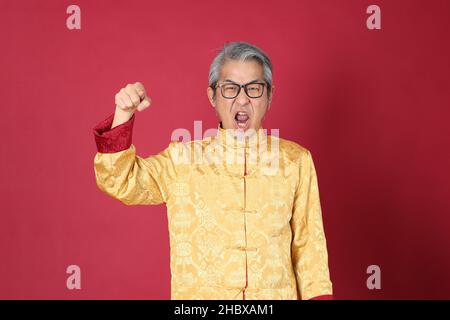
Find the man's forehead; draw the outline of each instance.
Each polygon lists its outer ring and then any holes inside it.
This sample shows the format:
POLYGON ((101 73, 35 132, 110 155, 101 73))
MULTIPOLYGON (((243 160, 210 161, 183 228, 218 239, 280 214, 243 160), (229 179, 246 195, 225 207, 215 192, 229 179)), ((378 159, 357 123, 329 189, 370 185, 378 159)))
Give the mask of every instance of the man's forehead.
POLYGON ((263 68, 256 62, 252 60, 246 61, 238 61, 232 60, 225 63, 220 70, 220 79, 225 82, 244 82, 246 83, 256 81, 263 81, 264 75, 263 68))

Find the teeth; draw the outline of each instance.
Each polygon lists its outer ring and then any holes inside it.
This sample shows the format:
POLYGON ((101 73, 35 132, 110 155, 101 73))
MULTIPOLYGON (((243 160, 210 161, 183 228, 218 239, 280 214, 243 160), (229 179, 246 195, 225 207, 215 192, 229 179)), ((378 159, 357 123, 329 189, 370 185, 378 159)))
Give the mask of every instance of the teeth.
POLYGON ((249 117, 249 116, 246 112, 242 112, 240 111, 238 112, 237 112, 235 116, 236 118, 241 117, 249 117))

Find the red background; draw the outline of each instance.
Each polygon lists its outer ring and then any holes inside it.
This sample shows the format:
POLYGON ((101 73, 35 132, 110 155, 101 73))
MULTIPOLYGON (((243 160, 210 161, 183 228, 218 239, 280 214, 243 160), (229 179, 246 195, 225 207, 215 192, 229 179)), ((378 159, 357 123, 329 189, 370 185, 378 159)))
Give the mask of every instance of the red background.
POLYGON ((169 299, 170 293, 169 246, 165 206, 126 206, 102 193, 95 184, 93 161, 96 150, 91 128, 114 111, 114 95, 124 84, 142 81, 154 102, 151 108, 137 115, 133 141, 141 157, 153 154, 166 147, 175 128, 193 129, 193 120, 203 120, 203 130, 217 126, 215 114, 206 97, 209 63, 226 41, 247 41, 265 50, 274 64, 275 96, 264 127, 279 128, 282 137, 298 142, 311 150, 317 167, 334 294, 339 299, 450 298, 449 175, 449 60, 450 2, 446 0, 415 1, 215 1, 47 1, 2 1, 0 9, 1 55, 1 138, 0 298, 51 298, 72 299, 122 298, 169 299), (81 30, 67 30, 66 9, 72 3, 81 7, 81 30), (372 4, 380 5, 382 30, 368 30, 366 8, 372 4), (71 263, 81 267, 81 290, 68 290, 66 269, 71 263), (381 267, 381 290, 368 290, 366 269, 371 263, 381 267))

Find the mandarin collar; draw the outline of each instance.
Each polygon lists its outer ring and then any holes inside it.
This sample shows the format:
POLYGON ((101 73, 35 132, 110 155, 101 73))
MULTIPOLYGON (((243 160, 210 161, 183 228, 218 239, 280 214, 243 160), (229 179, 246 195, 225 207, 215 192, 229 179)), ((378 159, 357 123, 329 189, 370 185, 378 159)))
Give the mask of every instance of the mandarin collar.
POLYGON ((255 130, 246 131, 246 133, 237 133, 235 129, 224 129, 221 125, 221 123, 218 124, 216 139, 220 144, 226 147, 235 148, 246 148, 266 146, 268 137, 267 138, 266 129, 262 128, 255 130))

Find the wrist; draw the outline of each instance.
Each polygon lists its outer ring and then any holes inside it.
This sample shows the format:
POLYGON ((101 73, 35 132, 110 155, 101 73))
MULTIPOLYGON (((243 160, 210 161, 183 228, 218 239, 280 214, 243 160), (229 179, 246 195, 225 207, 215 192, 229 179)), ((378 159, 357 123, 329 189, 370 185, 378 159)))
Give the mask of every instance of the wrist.
POLYGON ((111 129, 124 123, 130 120, 132 117, 134 113, 134 111, 130 112, 125 111, 121 109, 116 106, 116 111, 115 109, 114 118, 111 127, 111 129))

